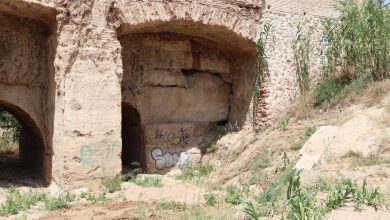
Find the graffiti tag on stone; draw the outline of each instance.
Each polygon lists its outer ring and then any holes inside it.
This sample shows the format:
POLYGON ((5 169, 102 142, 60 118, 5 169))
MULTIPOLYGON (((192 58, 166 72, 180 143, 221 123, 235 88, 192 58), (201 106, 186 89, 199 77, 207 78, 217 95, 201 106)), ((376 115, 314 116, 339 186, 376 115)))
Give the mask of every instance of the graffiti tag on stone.
POLYGON ((162 149, 155 147, 157 148, 153 148, 151 153, 152 155, 153 160, 155 160, 155 165, 157 169, 161 170, 165 168, 169 168, 179 165, 177 166, 182 166, 186 165, 188 160, 188 156, 186 152, 178 152, 172 153, 168 152, 164 153, 162 149))
POLYGON ((95 143, 93 143, 81 146, 80 151, 80 159, 83 166, 95 165, 99 162, 104 163, 111 161, 111 158, 113 158, 115 150, 118 146, 117 142, 106 140, 104 139, 99 142, 95 143), (101 155, 97 154, 102 154, 102 157, 101 155))
POLYGON ((164 140, 164 137, 166 137, 166 140, 172 145, 189 144, 189 143, 191 139, 191 135, 189 134, 187 129, 182 128, 177 132, 169 132, 166 136, 162 130, 156 130, 155 135, 155 139, 158 140, 164 140))

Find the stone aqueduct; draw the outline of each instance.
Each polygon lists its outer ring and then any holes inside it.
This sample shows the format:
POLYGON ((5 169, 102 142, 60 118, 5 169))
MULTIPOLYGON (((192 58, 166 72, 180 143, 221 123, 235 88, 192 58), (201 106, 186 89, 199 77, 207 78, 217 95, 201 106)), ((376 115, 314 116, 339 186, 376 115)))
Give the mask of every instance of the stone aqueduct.
MULTIPOLYGON (((102 177, 119 174, 123 164, 130 164, 135 161, 148 170, 164 173, 176 164, 200 160, 199 146, 213 138, 213 128, 231 122, 243 126, 248 122, 248 113, 252 98, 252 82, 256 51, 256 40, 265 22, 271 23, 274 30, 274 45, 269 48, 269 75, 263 90, 259 116, 262 123, 272 122, 296 94, 297 88, 293 72, 293 56, 290 43, 295 31, 294 25, 297 21, 316 22, 320 16, 335 16, 329 0, 323 0, 286 2, 279 0, 262 1, 254 0, 85 0, 0 0, 0 105, 15 115, 23 125, 20 142, 20 158, 37 170, 46 184, 55 183, 64 187, 78 187, 102 177)), ((318 62, 313 58, 313 67, 318 62)))

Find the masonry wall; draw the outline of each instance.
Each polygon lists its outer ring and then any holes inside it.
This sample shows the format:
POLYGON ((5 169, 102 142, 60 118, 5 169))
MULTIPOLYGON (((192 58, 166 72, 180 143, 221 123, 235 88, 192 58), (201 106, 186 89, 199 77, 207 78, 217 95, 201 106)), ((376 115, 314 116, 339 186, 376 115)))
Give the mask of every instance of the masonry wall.
MULTIPOLYGON (((35 102, 25 102, 25 109, 38 109, 32 117, 45 116, 37 121, 38 127, 46 131, 45 141, 53 148, 45 153, 52 157, 52 183, 68 189, 96 184, 96 179, 119 174, 122 169, 122 107, 124 102, 138 111, 143 128, 146 153, 151 157, 153 148, 166 144, 156 143, 156 130, 180 132, 185 124, 195 137, 200 130, 192 124, 227 121, 241 125, 249 124, 249 108, 251 100, 254 58, 256 51, 256 41, 262 26, 267 22, 272 24, 275 37, 274 48, 268 47, 270 70, 261 108, 264 125, 276 120, 279 113, 297 94, 291 45, 295 30, 295 24, 302 19, 309 23, 317 21, 320 15, 330 16, 333 12, 326 13, 329 7, 328 0, 304 1, 286 1, 229 0, 159 1, 103 0, 99 1, 87 0, 74 1, 66 0, 8 0, 0 2, 0 12, 16 15, 19 20, 27 18, 48 24, 51 31, 48 37, 47 83, 42 90, 39 86, 33 87, 28 96, 35 102), (146 47, 132 36, 146 34, 174 33, 175 40, 166 44, 156 39, 157 44, 141 51, 144 58, 131 55, 130 48, 146 47), (215 56, 215 61, 205 62, 196 69, 185 60, 187 53, 193 55, 195 48, 205 51, 206 56, 215 56), (132 65, 143 64, 144 78, 139 82, 137 72, 131 74, 132 65), (181 103, 178 110, 168 104, 164 97, 177 96, 181 103), (184 87, 192 85, 194 91, 188 94, 181 88, 172 88, 168 90, 159 87, 184 87), (152 63, 161 65, 152 69, 153 74, 149 74, 147 69, 152 63), (200 47, 195 47, 189 39, 200 39, 200 47), (139 89, 134 97, 130 90, 135 88, 139 89), (167 115, 157 109, 163 105, 167 115), (218 92, 208 96, 212 89, 218 92), (193 106, 188 100, 198 103, 193 106), (168 69, 164 61, 169 61, 168 69), (42 103, 38 108, 35 103, 42 103)), ((10 99, 17 99, 20 91, 15 87, 11 88, 7 85, 1 85, 0 94, 10 93, 10 99)), ((9 78, 24 86, 25 80, 32 76, 9 78)), ((151 166, 162 165, 150 160, 151 166)), ((155 155, 159 156, 165 152, 156 151, 155 155)), ((36 76, 37 83, 42 78, 36 76)))
POLYGON ((331 0, 296 1, 267 0, 263 6, 264 10, 262 14, 262 27, 259 29, 262 30, 266 24, 271 25, 270 38, 269 44, 266 47, 266 53, 268 57, 269 72, 266 80, 264 84, 262 105, 260 111, 263 112, 262 123, 261 125, 266 126, 275 122, 279 119, 279 115, 289 103, 293 103, 299 94, 295 70, 293 43, 296 37, 299 22, 306 31, 313 27, 311 44, 313 48, 310 57, 310 72, 311 84, 313 85, 320 74, 321 62, 320 51, 325 48, 321 43, 323 35, 321 28, 321 19, 327 17, 333 17, 337 16, 337 12, 333 7, 331 0))

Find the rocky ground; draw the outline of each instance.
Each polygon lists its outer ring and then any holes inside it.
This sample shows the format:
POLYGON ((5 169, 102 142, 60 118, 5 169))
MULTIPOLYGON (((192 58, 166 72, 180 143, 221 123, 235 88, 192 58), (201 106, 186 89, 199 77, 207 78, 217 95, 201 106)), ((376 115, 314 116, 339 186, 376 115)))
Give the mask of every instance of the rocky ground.
MULTIPOLYGON (((257 133, 244 130, 237 132, 229 131, 216 143, 209 147, 212 152, 203 156, 202 165, 183 171, 177 169, 164 176, 142 175, 143 178, 148 177, 158 179, 160 183, 147 184, 143 182, 131 181, 121 183, 118 191, 105 194, 105 199, 94 201, 90 199, 81 198, 82 192, 87 191, 92 195, 100 195, 105 190, 93 189, 79 189, 71 192, 76 196, 73 201, 69 203, 69 207, 47 212, 42 201, 25 211, 4 218, 8 219, 246 219, 245 214, 241 211, 244 207, 241 203, 242 198, 253 201, 258 212, 263 215, 262 219, 279 219, 283 217, 286 204, 285 193, 286 183, 281 180, 291 168, 297 166, 304 169, 300 175, 302 186, 311 187, 316 194, 317 201, 322 204, 333 186, 350 177, 360 187, 366 179, 369 190, 374 190, 377 186, 382 195, 383 202, 377 209, 363 204, 358 211, 355 204, 350 201, 324 214, 327 219, 390 219, 390 213, 387 208, 390 203, 390 95, 389 91, 390 83, 387 81, 373 86, 363 95, 348 96, 343 101, 319 107, 307 109, 292 106, 274 127, 257 133), (230 190, 234 184, 235 190, 230 190)), ((0 189, 0 203, 6 200, 6 184, 1 184, 0 189)), ((45 189, 38 188, 33 190, 44 190, 54 195, 60 192, 52 186, 45 189)), ((19 187, 21 191, 26 191, 27 187, 19 187)))

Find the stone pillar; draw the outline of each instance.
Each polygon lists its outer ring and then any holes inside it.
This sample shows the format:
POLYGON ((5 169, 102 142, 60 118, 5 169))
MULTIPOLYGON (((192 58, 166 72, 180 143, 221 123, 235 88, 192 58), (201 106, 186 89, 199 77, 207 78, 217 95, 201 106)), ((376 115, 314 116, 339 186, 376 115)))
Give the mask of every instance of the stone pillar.
POLYGON ((63 5, 57 5, 59 13, 57 17, 58 26, 57 31, 58 46, 54 64, 56 87, 53 147, 53 181, 63 187, 72 188, 84 186, 91 180, 119 174, 121 170, 121 87, 122 63, 120 45, 114 30, 106 21, 109 4, 105 1, 81 0, 83 1, 69 1, 63 5))

